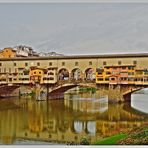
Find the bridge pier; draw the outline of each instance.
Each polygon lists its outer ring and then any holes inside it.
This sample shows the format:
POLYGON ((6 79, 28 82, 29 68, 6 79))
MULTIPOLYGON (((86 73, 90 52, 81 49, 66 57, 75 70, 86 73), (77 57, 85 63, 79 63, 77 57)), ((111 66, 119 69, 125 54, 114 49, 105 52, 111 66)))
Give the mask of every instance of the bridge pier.
MULTIPOLYGON (((88 83, 90 84, 84 83, 64 83, 46 84, 41 84, 37 83, 29 86, 27 85, 23 85, 19 88, 22 93, 30 94, 32 91, 36 100, 42 100, 55 99, 59 99, 64 98, 64 92, 68 90, 77 86, 88 87, 95 87, 96 89, 97 96, 101 97, 100 98, 107 95, 108 97, 108 102, 112 103, 125 102, 130 102, 132 93, 141 89, 145 87, 141 86, 129 85, 119 85, 121 86, 116 85, 112 87, 110 85, 106 84, 105 85, 101 84, 94 85, 94 83, 88 83)), ((21 95, 18 90, 17 96, 19 94, 21 95)), ((30 95, 26 96, 24 97, 30 97, 30 95)))
POLYGON ((46 87, 46 93, 47 91, 46 95, 46 99, 47 101, 49 97, 48 92, 49 94, 49 84, 47 84, 46 87))
POLYGON ((125 102, 131 102, 131 93, 130 93, 126 95, 123 95, 123 98, 125 102))
POLYGON ((35 83, 35 99, 38 101, 42 100, 46 100, 47 98, 47 94, 48 94, 44 89, 42 85, 37 83, 36 85, 35 83))
POLYGON ((143 86, 127 85, 114 85, 116 86, 110 85, 105 85, 99 84, 101 85, 97 85, 97 90, 98 90, 97 92, 103 96, 108 95, 108 99, 110 100, 107 100, 111 103, 126 102, 130 102, 131 98, 131 94, 143 88, 143 86))

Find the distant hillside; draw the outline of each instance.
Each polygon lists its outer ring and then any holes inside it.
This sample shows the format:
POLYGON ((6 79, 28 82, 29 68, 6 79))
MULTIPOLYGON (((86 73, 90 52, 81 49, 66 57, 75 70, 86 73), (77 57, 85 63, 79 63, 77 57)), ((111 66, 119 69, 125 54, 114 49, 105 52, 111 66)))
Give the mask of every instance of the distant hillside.
POLYGON ((65 55, 54 52, 44 53, 45 52, 41 52, 40 51, 39 56, 43 57, 46 56, 63 56, 65 55))

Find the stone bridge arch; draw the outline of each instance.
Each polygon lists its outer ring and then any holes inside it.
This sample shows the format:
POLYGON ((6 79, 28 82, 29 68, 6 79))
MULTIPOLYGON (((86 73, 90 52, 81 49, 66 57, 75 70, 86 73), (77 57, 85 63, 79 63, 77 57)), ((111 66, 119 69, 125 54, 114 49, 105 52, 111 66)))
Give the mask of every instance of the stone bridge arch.
POLYGON ((9 85, 11 86, 7 85, 3 85, 1 86, 0 87, 0 97, 5 97, 9 96, 7 97, 11 96, 11 95, 13 92, 14 91, 20 87, 19 85, 11 85, 13 86, 9 85))
POLYGON ((48 98, 51 99, 56 99, 57 96, 57 100, 59 98, 64 98, 64 93, 68 90, 78 86, 90 88, 91 86, 91 88, 95 88, 95 86, 93 85, 87 85, 86 83, 82 83, 77 82, 73 83, 67 83, 59 85, 54 87, 48 91, 48 98))
POLYGON ((84 73, 85 74, 85 78, 83 79, 90 81, 92 81, 96 79, 96 77, 95 70, 92 68, 87 68, 84 73))
POLYGON ((84 79, 83 78, 83 74, 81 69, 77 68, 76 68, 72 70, 71 73, 71 80, 75 80, 76 81, 84 79))
POLYGON ((65 68, 61 68, 58 72, 58 80, 69 80, 70 75, 68 70, 65 68))
POLYGON ((48 98, 51 99, 56 99, 57 97, 57 99, 65 97, 64 96, 64 92, 65 92, 70 89, 75 87, 79 85, 77 84, 64 84, 66 85, 62 85, 55 88, 51 90, 48 94, 48 98))
POLYGON ((126 91, 122 94, 123 96, 123 98, 125 102, 130 102, 131 100, 131 95, 135 92, 136 92, 145 88, 148 88, 148 86, 141 86, 143 87, 132 88, 128 88, 130 89, 126 91))

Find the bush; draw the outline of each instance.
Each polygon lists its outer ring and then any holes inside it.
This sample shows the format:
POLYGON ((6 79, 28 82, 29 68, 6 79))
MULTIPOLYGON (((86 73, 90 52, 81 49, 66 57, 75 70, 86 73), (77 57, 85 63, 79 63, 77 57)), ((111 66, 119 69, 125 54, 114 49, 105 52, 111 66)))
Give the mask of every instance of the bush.
POLYGON ((80 142, 80 145, 89 145, 90 144, 87 138, 82 138, 80 142))
POLYGON ((139 145, 148 144, 148 127, 140 127, 138 128, 133 130, 128 134, 130 135, 126 137, 128 138, 123 139, 118 141, 118 144, 129 145, 139 145))

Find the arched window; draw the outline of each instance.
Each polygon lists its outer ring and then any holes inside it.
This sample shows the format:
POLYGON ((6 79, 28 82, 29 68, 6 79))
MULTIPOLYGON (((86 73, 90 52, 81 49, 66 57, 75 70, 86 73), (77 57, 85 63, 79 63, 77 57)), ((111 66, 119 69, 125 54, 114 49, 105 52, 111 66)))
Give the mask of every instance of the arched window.
POLYGON ((59 70, 58 75, 59 80, 68 80, 69 78, 69 73, 67 69, 63 68, 59 70))
POLYGON ((91 68, 87 68, 85 71, 85 79, 88 80, 94 80, 95 78, 95 71, 91 68))
POLYGON ((81 80, 82 78, 82 73, 80 69, 78 68, 74 69, 73 69, 71 73, 72 74, 71 77, 73 80, 81 80))

